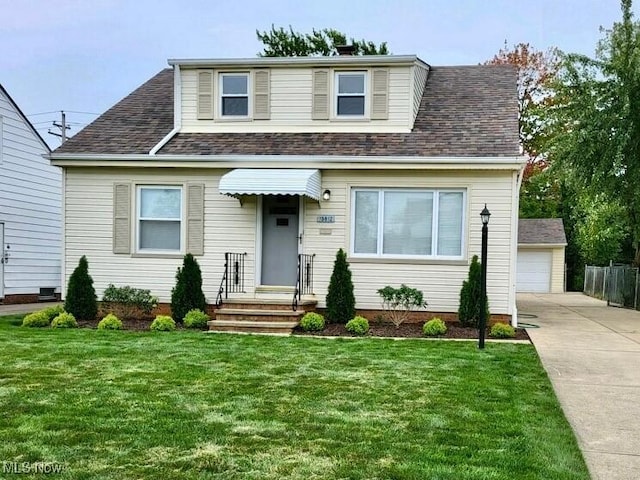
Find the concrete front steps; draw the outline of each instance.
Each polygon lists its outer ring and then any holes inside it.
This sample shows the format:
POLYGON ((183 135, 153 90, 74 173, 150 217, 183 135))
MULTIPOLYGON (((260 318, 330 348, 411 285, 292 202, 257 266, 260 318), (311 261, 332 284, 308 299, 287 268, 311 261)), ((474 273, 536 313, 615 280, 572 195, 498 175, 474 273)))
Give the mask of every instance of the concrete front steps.
POLYGON ((221 308, 215 310, 215 319, 208 321, 209 331, 218 332, 270 333, 282 334, 286 335, 291 334, 304 314, 315 309, 317 302, 312 300, 303 300, 299 302, 297 310, 293 311, 290 300, 285 301, 280 299, 259 299, 226 299, 221 308))

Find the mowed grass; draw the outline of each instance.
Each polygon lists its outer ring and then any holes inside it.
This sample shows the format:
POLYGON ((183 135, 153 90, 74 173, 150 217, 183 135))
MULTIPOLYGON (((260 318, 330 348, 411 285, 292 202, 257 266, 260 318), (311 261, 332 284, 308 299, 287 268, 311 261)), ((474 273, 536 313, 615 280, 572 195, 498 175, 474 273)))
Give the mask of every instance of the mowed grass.
POLYGON ((372 339, 342 340, 234 335, 209 335, 198 332, 160 333, 35 329, 19 328, 20 316, 0 318, 0 461, 62 463, 65 473, 40 477, 79 479, 476 479, 589 479, 586 466, 532 345, 490 344, 481 352, 473 342, 401 341, 372 339))

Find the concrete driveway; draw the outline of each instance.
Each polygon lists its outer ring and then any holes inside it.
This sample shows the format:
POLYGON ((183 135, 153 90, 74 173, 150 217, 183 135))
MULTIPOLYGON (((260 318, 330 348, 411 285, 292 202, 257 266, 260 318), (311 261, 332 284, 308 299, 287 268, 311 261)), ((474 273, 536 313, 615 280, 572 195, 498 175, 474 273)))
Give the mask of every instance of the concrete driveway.
POLYGON ((540 328, 529 328, 528 332, 548 374, 565 413, 575 432, 593 478, 599 480, 640 480, 640 312, 610 307, 604 302, 576 293, 561 294, 518 294, 519 321, 535 324, 540 328), (529 313, 538 318, 526 318, 529 313))

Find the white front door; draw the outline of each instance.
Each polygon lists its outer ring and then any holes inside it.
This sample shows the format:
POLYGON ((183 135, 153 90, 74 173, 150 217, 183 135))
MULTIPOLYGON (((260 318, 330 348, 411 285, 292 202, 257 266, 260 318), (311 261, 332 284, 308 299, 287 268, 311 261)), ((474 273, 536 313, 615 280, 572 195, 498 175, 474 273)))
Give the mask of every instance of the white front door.
POLYGON ((296 195, 264 195, 262 202, 262 246, 261 285, 282 286, 295 286, 297 274, 297 261, 299 238, 299 212, 300 197, 296 195))
POLYGON ((4 272, 5 257, 4 228, 4 223, 0 223, 0 299, 4 298, 4 272))

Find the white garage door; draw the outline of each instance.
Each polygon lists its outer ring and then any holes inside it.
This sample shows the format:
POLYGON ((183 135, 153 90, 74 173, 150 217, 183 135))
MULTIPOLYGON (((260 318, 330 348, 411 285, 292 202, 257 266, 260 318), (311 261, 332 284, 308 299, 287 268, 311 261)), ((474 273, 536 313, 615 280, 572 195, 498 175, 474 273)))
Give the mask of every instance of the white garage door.
POLYGON ((552 251, 541 251, 519 250, 517 260, 517 292, 549 293, 550 289, 552 260, 552 251))

